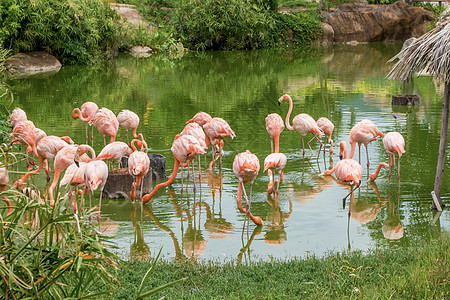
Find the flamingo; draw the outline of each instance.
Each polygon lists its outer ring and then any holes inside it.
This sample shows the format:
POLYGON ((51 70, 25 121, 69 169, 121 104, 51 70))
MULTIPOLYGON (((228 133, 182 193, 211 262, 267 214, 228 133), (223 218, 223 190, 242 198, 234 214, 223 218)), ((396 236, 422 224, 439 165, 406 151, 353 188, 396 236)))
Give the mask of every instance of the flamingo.
POLYGON ((150 201, 151 199, 161 187, 168 186, 174 182, 179 168, 181 164, 188 160, 191 160, 197 156, 206 153, 206 149, 199 141, 196 137, 189 135, 182 135, 174 140, 171 149, 172 153, 174 157, 174 166, 173 171, 171 175, 166 182, 158 184, 152 191, 150 194, 143 196, 143 202, 144 204, 150 201))
POLYGON ((123 156, 129 156, 132 152, 132 150, 126 143, 122 142, 112 142, 104 147, 98 155, 96 159, 99 160, 114 160, 118 161, 118 165, 120 163, 123 156))
MULTIPOLYGON (((176 136, 176 138, 182 135, 191 135, 195 137, 199 140, 200 144, 207 149, 209 145, 209 139, 207 140, 204 132, 201 126, 197 123, 188 123, 184 128, 180 134, 176 136)), ((198 156, 199 170, 199 180, 201 177, 200 160, 200 156, 198 156)), ((183 167, 187 166, 188 161, 184 166, 183 167)), ((194 181, 194 190, 195 188, 195 179, 194 181)), ((193 168, 195 166, 192 166, 192 170, 193 168)), ((195 176, 195 174, 192 175, 195 176)), ((188 173, 189 175, 189 170, 188 173)))
POLYGON ((263 223, 261 218, 257 216, 253 216, 250 211, 252 189, 252 185, 259 171, 260 167, 259 160, 256 155, 252 154, 248 149, 246 152, 242 152, 236 155, 233 164, 233 171, 236 176, 239 180, 237 195, 237 205, 239 210, 244 213, 257 225, 262 225, 263 223), (248 198, 245 189, 245 184, 250 182, 250 198, 248 198), (241 203, 242 195, 243 191, 246 199, 246 209, 243 208, 241 203))
POLYGON ((389 166, 385 163, 380 163, 377 169, 374 173, 370 175, 370 180, 373 181, 377 178, 380 171, 381 167, 385 167, 389 169, 389 173, 388 177, 390 181, 391 173, 391 169, 395 163, 395 152, 398 156, 398 180, 400 184, 400 159, 403 153, 405 153, 405 142, 403 137, 400 133, 396 132, 389 132, 384 136, 383 141, 383 145, 385 149, 389 156, 389 166))
POLYGON ((144 176, 148 173, 150 166, 150 160, 147 154, 143 151, 136 148, 135 144, 137 144, 139 149, 142 149, 143 143, 137 139, 133 139, 131 143, 132 149, 133 147, 134 152, 129 155, 128 164, 128 170, 129 174, 133 176, 136 182, 133 182, 130 197, 134 203, 135 197, 135 187, 141 187, 140 196, 141 202, 142 204, 142 189, 143 183, 141 182, 144 176))
POLYGON ((80 161, 84 162, 88 162, 95 159, 95 152, 93 148, 88 145, 70 145, 61 149, 56 155, 54 161, 54 175, 53 180, 49 188, 50 201, 50 205, 54 204, 53 190, 55 189, 61 173, 67 169, 75 160, 76 162, 80 161), (86 152, 90 152, 92 156, 92 159, 85 155, 86 152))
MULTIPOLYGON (((60 187, 66 185, 70 184, 69 202, 72 196, 71 186, 75 186, 75 197, 72 203, 72 207, 76 214, 77 212, 77 203, 78 187, 85 187, 85 171, 87 164, 86 162, 79 162, 79 164, 72 163, 67 169, 63 177, 60 182, 60 187)), ((82 211, 83 202, 80 206, 80 211, 82 211)), ((83 192, 81 189, 81 195, 83 192)))
POLYGON ((23 121, 19 123, 15 124, 11 135, 14 140, 10 143, 12 144, 10 145, 18 143, 27 147, 30 146, 35 156, 38 157, 36 146, 36 135, 37 133, 36 128, 33 122, 26 120, 28 121, 23 121))
POLYGON ((105 137, 107 133, 110 137, 109 143, 114 142, 118 131, 119 125, 117 118, 113 112, 106 108, 101 108, 94 116, 89 123, 92 123, 104 137, 104 144, 106 147, 106 141, 105 137))
MULTIPOLYGON (((3 192, 6 190, 6 186, 9 182, 9 176, 7 170, 5 166, 1 166, 0 169, 0 191, 3 192)), ((3 201, 6 202, 6 203, 8 207, 8 211, 7 215, 11 214, 12 212, 11 204, 10 200, 7 199, 6 196, 3 196, 3 201)))
POLYGON ((19 180, 14 183, 14 186, 20 187, 25 181, 29 176, 37 174, 42 170, 45 163, 45 169, 47 176, 47 183, 50 179, 51 170, 49 166, 49 161, 54 159, 59 150, 69 145, 70 142, 74 142, 67 136, 62 137, 52 136, 47 136, 40 140, 36 148, 38 153, 39 165, 38 169, 28 172, 19 180))
MULTIPOLYGON (((271 180, 274 184, 274 174, 275 170, 278 170, 278 177, 277 188, 275 192, 277 194, 278 194, 279 186, 283 181, 283 175, 285 166, 287 162, 287 157, 282 153, 272 153, 265 158, 264 165, 264 173, 266 170, 270 170, 272 176, 271 180)), ((270 195, 273 191, 273 184, 268 186, 267 194, 270 195)))
POLYGON ((343 159, 337 163, 335 167, 330 170, 323 171, 321 175, 331 175, 334 171, 337 180, 343 184, 350 185, 352 191, 342 200, 344 200, 357 188, 361 186, 362 168, 358 162, 351 158, 347 158, 347 150, 345 141, 340 141, 340 152, 339 156, 343 159), (353 186, 357 186, 354 188, 353 190, 353 186))
MULTIPOLYGON (((285 119, 286 127, 291 131, 295 130, 299 132, 302 136, 303 158, 304 160, 305 153, 304 140, 304 136, 309 133, 312 133, 314 137, 318 140, 322 148, 322 143, 320 139, 322 132, 319 128, 315 120, 309 115, 305 113, 300 114, 296 115, 293 119, 293 126, 290 125, 290 116, 293 109, 293 104, 292 99, 289 95, 285 94, 277 100, 281 106, 281 102, 285 100, 289 101, 289 109, 285 119)), ((310 140, 307 144, 311 150, 310 144, 310 140)))
MULTIPOLYGON (((86 123, 86 145, 88 142, 88 124, 96 114, 97 113, 99 109, 96 103, 92 102, 86 102, 81 106, 81 110, 77 108, 74 108, 72 112, 72 117, 75 119, 79 118, 82 121, 86 123)), ((93 129, 92 127, 91 134, 91 144, 93 144, 93 129)))
POLYGON ((129 128, 133 130, 133 136, 136 140, 138 138, 137 129, 140 120, 138 115, 135 113, 129 110, 124 109, 126 110, 122 110, 117 116, 117 119, 119 123, 119 127, 123 127, 126 131, 127 137, 127 143, 129 144, 128 132, 129 128))
MULTIPOLYGON (((334 125, 329 119, 325 117, 320 117, 316 122, 319 128, 324 134, 324 135, 328 137, 328 143, 330 144, 330 148, 329 150, 330 156, 333 152, 333 141, 331 137, 334 129, 334 125)), ((324 147, 324 155, 325 153, 325 145, 324 147)), ((319 154, 320 152, 321 148, 320 150, 319 148, 319 154)))
MULTIPOLYGON (((221 141, 227 137, 231 137, 232 139, 236 136, 234 132, 229 125, 225 120, 221 118, 215 117, 208 122, 203 125, 203 128, 207 137, 209 138, 211 144, 214 145, 214 141, 217 139, 219 142, 219 158, 220 156, 219 166, 221 167, 222 154, 221 156, 222 146, 221 141)), ((212 154, 214 162, 214 148, 212 154)))
POLYGON ((25 112, 20 108, 15 108, 8 119, 11 123, 12 128, 13 128, 19 123, 23 121, 27 121, 27 116, 25 112))
POLYGON ((283 120, 281 116, 275 113, 273 113, 268 115, 265 119, 266 125, 266 129, 270 136, 271 146, 271 150, 272 152, 279 152, 279 137, 282 131, 284 130, 285 126, 283 120), (275 151, 274 151, 273 146, 273 139, 275 142, 275 151))
POLYGON ((100 160, 94 160, 87 163, 84 176, 85 178, 85 185, 89 191, 89 203, 90 211, 92 206, 91 203, 92 192, 100 188, 99 212, 98 217, 98 221, 100 221, 101 202, 103 190, 107 180, 108 174, 108 168, 105 162, 100 160))
POLYGON ((384 137, 384 134, 378 130, 377 126, 371 121, 367 119, 364 119, 353 127, 350 132, 349 140, 351 147, 351 152, 350 150, 349 158, 353 157, 355 150, 356 143, 358 143, 359 151, 359 164, 360 162, 360 150, 361 144, 364 144, 366 148, 367 160, 367 167, 369 167, 369 160, 368 149, 367 147, 369 143, 377 139, 379 136, 384 137))
POLYGON ((207 113, 203 112, 199 112, 192 118, 185 123, 196 123, 200 125, 201 126, 205 125, 208 122, 213 118, 207 113))

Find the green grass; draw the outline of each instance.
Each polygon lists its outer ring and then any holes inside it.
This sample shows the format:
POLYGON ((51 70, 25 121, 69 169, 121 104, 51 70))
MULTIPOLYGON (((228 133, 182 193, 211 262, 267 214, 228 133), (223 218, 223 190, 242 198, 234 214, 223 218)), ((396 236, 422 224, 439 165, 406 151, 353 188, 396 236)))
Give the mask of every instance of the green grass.
MULTIPOLYGON (((154 295, 159 298, 164 296, 169 299, 330 299, 352 298, 357 299, 450 299, 450 239, 447 232, 443 238, 402 250, 374 250, 366 255, 358 251, 330 254, 323 258, 312 257, 303 259, 276 260, 269 262, 255 262, 248 265, 232 262, 193 262, 161 261, 157 263, 145 288, 150 289, 184 277, 188 279, 154 295)), ((115 276, 122 284, 112 296, 116 299, 130 299, 135 295, 141 279, 150 266, 150 262, 130 261, 115 276)))

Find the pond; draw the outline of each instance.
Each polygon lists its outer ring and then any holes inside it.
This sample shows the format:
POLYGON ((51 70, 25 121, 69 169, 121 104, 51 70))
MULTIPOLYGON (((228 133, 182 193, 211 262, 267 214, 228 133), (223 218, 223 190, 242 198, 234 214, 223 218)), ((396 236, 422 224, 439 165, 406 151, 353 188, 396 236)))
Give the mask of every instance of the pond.
MULTIPOLYGON (((373 44, 368 45, 341 45, 292 50, 211 52, 191 52, 172 59, 154 57, 139 59, 124 55, 105 64, 93 66, 66 66, 54 75, 7 80, 15 97, 13 105, 24 109, 32 121, 49 135, 70 135, 76 143, 85 143, 85 123, 72 119, 71 110, 90 100, 117 113, 124 109, 132 110, 140 116, 139 132, 143 133, 152 153, 159 153, 167 157, 167 176, 172 172, 174 161, 170 149, 174 136, 182 130, 187 120, 200 111, 226 119, 237 135, 235 139, 225 139, 222 171, 207 169, 211 153, 202 158, 201 186, 194 194, 191 178, 181 190, 181 172, 171 187, 161 189, 150 203, 141 208, 127 199, 103 199, 100 229, 111 238, 122 258, 145 258, 156 254, 161 247, 165 258, 193 257, 201 259, 249 261, 247 260, 320 256, 330 251, 365 250, 379 247, 398 248, 432 239, 450 229, 450 215, 446 209, 440 216, 430 209, 439 143, 443 87, 435 85, 429 76, 417 77, 407 84, 385 79, 392 65, 386 62, 401 49, 401 44, 373 44), (279 113, 284 119, 289 106, 287 102, 278 105, 277 99, 284 94, 290 94, 294 102, 293 115, 308 113, 314 118, 327 117, 336 125, 333 134, 335 153, 316 160, 318 141, 311 142, 314 154, 308 149, 303 161, 300 133, 285 129, 280 138, 280 150, 288 159, 277 205, 273 198, 266 195, 268 176, 261 170, 253 185, 251 212, 263 219, 264 225, 244 227, 245 215, 239 212, 236 203, 238 181, 231 169, 235 155, 248 149, 257 155, 261 164, 270 152, 270 139, 265 127, 265 117, 271 113, 279 113), (349 192, 347 187, 336 182, 333 176, 318 176, 321 172, 339 161, 338 142, 344 140, 348 141, 351 128, 362 119, 371 119, 382 132, 399 131, 406 140, 406 152, 401 159, 401 186, 397 184, 397 167, 390 181, 385 169, 375 182, 368 182, 368 174, 374 172, 378 163, 389 161, 381 139, 369 144, 370 167, 368 173, 364 146, 361 152, 361 162, 364 172, 361 186, 343 208, 342 198, 349 192), (399 107, 390 105, 392 94, 419 94, 420 106, 399 107), (352 201, 350 220, 347 212, 352 201)), ((447 170, 444 174, 442 197, 448 205, 450 180, 447 170)), ((98 131, 94 131, 94 147, 97 153, 102 149, 103 141, 98 131)), ((45 186, 45 172, 31 181, 43 190, 45 186)), ((446 168, 450 163, 450 157, 447 151, 446 168)))

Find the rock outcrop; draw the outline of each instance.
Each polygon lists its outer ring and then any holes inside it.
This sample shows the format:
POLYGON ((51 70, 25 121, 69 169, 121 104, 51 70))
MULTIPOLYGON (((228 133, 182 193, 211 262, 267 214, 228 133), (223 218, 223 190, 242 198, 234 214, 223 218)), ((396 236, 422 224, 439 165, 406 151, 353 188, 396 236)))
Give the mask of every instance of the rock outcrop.
MULTIPOLYGON (((349 3, 340 5, 333 13, 324 14, 324 21, 332 27, 334 32, 333 43, 355 43, 404 41, 412 37, 418 37, 426 32, 426 21, 431 21, 435 19, 431 12, 419 7, 415 7, 399 0, 397 3, 386 5, 370 5, 359 3, 349 3)), ((328 35, 326 40, 331 40, 328 35)))

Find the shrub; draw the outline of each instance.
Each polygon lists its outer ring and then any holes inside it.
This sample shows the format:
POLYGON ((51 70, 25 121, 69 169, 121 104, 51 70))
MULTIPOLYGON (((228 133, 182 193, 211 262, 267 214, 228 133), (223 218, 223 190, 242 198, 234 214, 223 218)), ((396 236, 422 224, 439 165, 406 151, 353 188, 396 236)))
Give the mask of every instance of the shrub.
POLYGON ((269 11, 256 5, 249 0, 231 0, 227 1, 217 0, 183 0, 177 8, 172 21, 173 23, 176 38, 180 39, 183 44, 190 49, 201 50, 211 49, 216 50, 249 49, 256 49, 261 48, 270 31, 274 25, 273 19, 269 11))
POLYGON ((33 1, 17 0, 3 0, 0 6, 0 46, 15 51, 23 51, 44 50, 56 56, 65 64, 81 63, 85 64, 95 62, 99 57, 112 55, 117 50, 124 35, 122 27, 119 23, 119 16, 115 11, 111 10, 107 1, 101 0, 37 0, 33 1))

